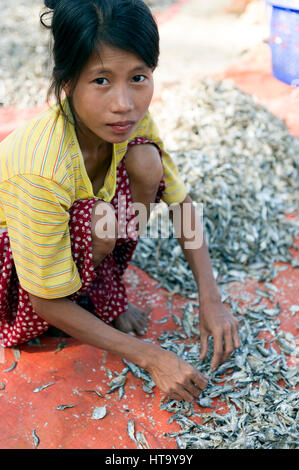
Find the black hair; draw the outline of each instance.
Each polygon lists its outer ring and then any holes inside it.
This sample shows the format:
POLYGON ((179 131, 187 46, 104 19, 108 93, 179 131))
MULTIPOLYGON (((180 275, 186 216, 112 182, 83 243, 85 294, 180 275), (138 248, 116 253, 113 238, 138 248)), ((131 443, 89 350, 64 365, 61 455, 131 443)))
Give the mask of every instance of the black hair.
POLYGON ((53 48, 54 63, 52 81, 48 95, 53 91, 62 110, 61 97, 64 84, 69 81, 74 89, 82 69, 94 51, 97 51, 100 57, 100 44, 113 46, 134 53, 142 59, 149 68, 157 68, 159 53, 159 35, 156 22, 148 6, 141 0, 44 0, 45 6, 50 9, 41 14, 40 19, 42 25, 51 30, 54 39, 53 48), (52 15, 50 25, 46 24, 44 20, 48 15, 52 15))

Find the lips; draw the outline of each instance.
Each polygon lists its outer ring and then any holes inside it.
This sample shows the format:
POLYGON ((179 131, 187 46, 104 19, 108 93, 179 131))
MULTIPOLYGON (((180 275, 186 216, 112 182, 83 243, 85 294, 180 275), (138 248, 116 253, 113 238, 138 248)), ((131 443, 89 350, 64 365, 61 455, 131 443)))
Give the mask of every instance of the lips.
POLYGON ((121 121, 113 123, 107 125, 112 128, 112 130, 116 132, 117 133, 124 133, 128 131, 132 128, 135 123, 134 121, 121 121))
POLYGON ((125 126, 134 124, 134 121, 121 121, 117 122, 109 124, 109 125, 114 126, 125 126))

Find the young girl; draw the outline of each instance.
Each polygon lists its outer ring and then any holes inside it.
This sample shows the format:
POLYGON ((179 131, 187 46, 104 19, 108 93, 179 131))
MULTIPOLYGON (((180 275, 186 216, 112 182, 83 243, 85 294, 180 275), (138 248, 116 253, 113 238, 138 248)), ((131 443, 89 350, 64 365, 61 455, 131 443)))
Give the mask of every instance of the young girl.
MULTIPOLYGON (((146 313, 128 303, 122 277, 133 255, 138 239, 134 233, 124 233, 123 226, 134 222, 134 203, 142 203, 146 208, 147 219, 150 214, 150 204, 162 200, 169 204, 192 204, 176 167, 170 156, 166 153, 148 109, 153 95, 153 71, 157 65, 159 52, 159 37, 156 24, 148 7, 140 0, 45 0, 47 11, 41 15, 42 25, 50 15, 54 43, 53 47, 54 63, 52 88, 58 103, 6 138, 0 145, 0 254, 0 342, 7 347, 23 343, 43 333, 52 325, 83 342, 114 353, 148 370, 157 386, 173 399, 193 401, 207 385, 208 378, 171 352, 135 337, 145 333, 148 323, 146 313), (120 200, 126 211, 120 210, 120 200)), ((240 347, 237 322, 222 302, 213 275, 207 247, 204 241, 200 248, 188 249, 183 229, 179 240, 199 289, 200 309, 201 359, 206 355, 208 335, 212 335, 214 340, 213 368, 225 360, 234 349, 240 347)), ((191 215, 194 223, 195 208, 191 205, 191 215)), ((182 229, 187 221, 182 217, 182 229)))

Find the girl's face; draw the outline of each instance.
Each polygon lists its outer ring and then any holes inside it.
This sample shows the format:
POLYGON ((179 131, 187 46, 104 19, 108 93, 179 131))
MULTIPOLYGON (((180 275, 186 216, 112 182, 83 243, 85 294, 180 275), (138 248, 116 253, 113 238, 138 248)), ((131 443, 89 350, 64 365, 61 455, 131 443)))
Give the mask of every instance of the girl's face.
POLYGON ((74 90, 70 94, 70 83, 65 86, 65 94, 71 98, 72 106, 78 124, 79 132, 84 140, 88 139, 89 144, 97 146, 104 142, 117 143, 127 140, 137 127, 147 111, 153 95, 154 88, 152 70, 135 54, 107 45, 102 45, 100 51, 101 61, 96 53, 92 54, 82 71, 74 90))

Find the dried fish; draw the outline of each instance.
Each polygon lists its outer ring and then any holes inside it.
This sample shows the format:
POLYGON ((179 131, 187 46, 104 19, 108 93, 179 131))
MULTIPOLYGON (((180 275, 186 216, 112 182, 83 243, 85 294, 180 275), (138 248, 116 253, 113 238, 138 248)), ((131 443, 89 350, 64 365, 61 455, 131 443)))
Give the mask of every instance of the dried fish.
POLYGON ((123 387, 126 381, 126 375, 120 375, 110 380, 112 381, 108 384, 110 388, 108 392, 105 393, 109 394, 113 392, 118 389, 118 388, 123 387))
POLYGON ((58 410, 63 410, 68 408, 72 408, 76 405, 59 405, 55 408, 58 410))
POLYGON ((144 380, 143 383, 142 387, 143 389, 146 393, 151 393, 149 394, 153 393, 153 387, 155 387, 155 383, 151 380, 144 380))
POLYGON ((291 310, 292 315, 295 315, 298 311, 299 313, 299 305, 291 305, 289 308, 290 312, 291 310))
POLYGON ((88 389, 87 390, 83 390, 81 391, 88 392, 89 392, 97 394, 100 398, 104 398, 104 397, 98 390, 88 389))
POLYGON ((136 440, 138 444, 137 447, 139 449, 150 449, 150 447, 143 433, 139 431, 137 431, 136 434, 136 440))
POLYGON ((162 319, 153 321, 153 323, 161 323, 159 324, 166 323, 168 320, 168 316, 164 316, 162 319))
POLYGON ((103 419, 106 415, 107 414, 106 405, 102 406, 104 407, 95 407, 93 411, 92 418, 90 419, 103 419))
POLYGON ((67 340, 64 338, 58 345, 55 351, 54 352, 55 354, 62 350, 67 344, 67 340))
POLYGON ((13 348, 13 354, 16 361, 18 362, 20 358, 21 353, 19 349, 15 348, 13 348))
POLYGON ((40 440, 36 433, 36 432, 35 428, 32 433, 32 435, 34 442, 34 447, 38 447, 38 446, 40 442, 40 440))
POLYGON ((120 386, 118 390, 119 390, 119 401, 121 401, 122 397, 123 399, 124 393, 124 386, 120 386))
POLYGON ((37 337, 38 338, 34 338, 26 343, 27 345, 35 347, 40 347, 43 345, 40 343, 40 339, 37 337))
POLYGON ((204 397, 197 401, 198 405, 204 408, 211 408, 212 402, 211 398, 207 397, 204 397))
POLYGON ((179 326, 181 326, 182 323, 181 320, 177 315, 173 314, 172 313, 172 318, 175 324, 179 326))
POLYGON ((135 436, 135 424, 133 420, 129 420, 127 424, 127 433, 130 438, 137 444, 138 444, 136 439, 135 436))
MULTIPOLYGON (((190 449, 207 448, 295 448, 298 416, 299 392, 294 388, 298 386, 298 377, 297 368, 288 366, 285 358, 296 345, 295 337, 289 332, 279 331, 280 322, 275 318, 280 308, 278 304, 265 315, 265 306, 251 304, 244 312, 240 312, 239 319, 240 325, 239 334, 242 346, 232 354, 229 360, 212 373, 209 369, 213 351, 213 342, 209 339, 207 359, 199 361, 199 344, 178 343, 178 339, 184 339, 178 334, 183 325, 171 331, 164 332, 159 338, 161 346, 175 353, 205 374, 209 375, 210 381, 206 389, 202 391, 197 401, 193 404, 162 399, 160 403, 160 408, 172 414, 168 422, 176 421, 181 426, 181 431, 165 435, 176 438, 178 448, 190 449), (201 408, 212 408, 213 400, 219 398, 225 401, 229 411, 223 415, 218 414, 218 405, 214 411, 196 413, 194 409, 195 403, 201 408), (258 336, 263 329, 269 331, 274 335, 272 339, 267 340, 258 336), (281 347, 280 354, 272 345, 273 341, 281 347), (201 418, 201 425, 192 420, 197 416, 201 418), (286 384, 283 388, 280 383, 281 379, 286 384)), ((197 316, 194 312, 194 301, 184 307, 190 328, 197 320, 197 316)), ((137 377, 144 380, 137 366, 127 363, 129 370, 133 370, 137 377)), ((138 445, 134 432, 134 422, 130 421, 129 427, 131 439, 138 445)), ((186 336, 191 330, 185 326, 186 336)))
POLYGON ((52 385, 56 383, 53 382, 49 382, 51 383, 48 383, 40 387, 35 388, 33 391, 34 393, 39 392, 52 385))
POLYGON ((14 370, 17 365, 17 361, 13 361, 12 365, 7 369, 2 372, 9 372, 13 370, 14 370))
POLYGON ((141 378, 146 381, 151 381, 151 377, 150 377, 149 373, 142 368, 133 363, 129 362, 125 359, 123 357, 123 362, 127 365, 128 369, 132 372, 135 377, 140 378, 141 378))

